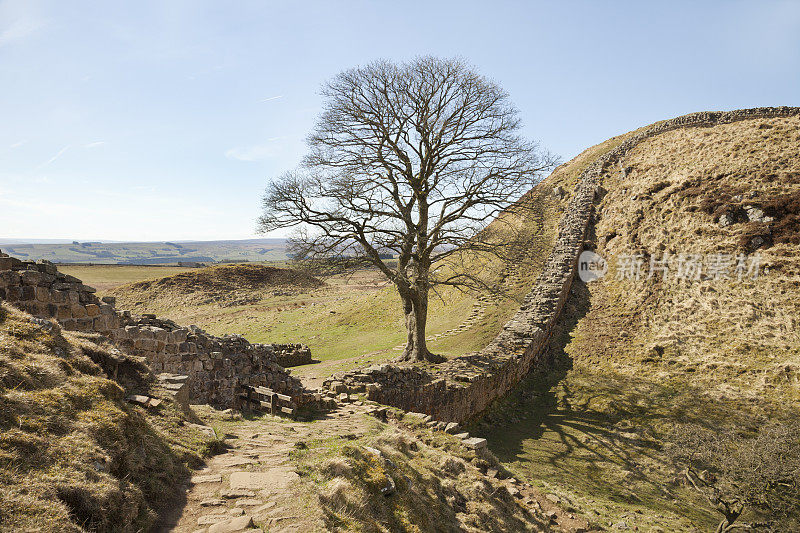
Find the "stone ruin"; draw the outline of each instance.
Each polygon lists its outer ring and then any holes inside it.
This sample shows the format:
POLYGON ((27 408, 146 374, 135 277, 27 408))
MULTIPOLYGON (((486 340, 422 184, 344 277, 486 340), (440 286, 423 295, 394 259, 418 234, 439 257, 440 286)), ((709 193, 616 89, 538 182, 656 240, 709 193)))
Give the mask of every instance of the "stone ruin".
POLYGON ((84 284, 78 278, 59 272, 55 265, 47 261, 22 261, 0 252, 0 298, 38 318, 56 319, 65 330, 98 333, 108 338, 120 349, 131 355, 144 357, 155 374, 187 375, 188 401, 192 403, 207 403, 220 408, 236 407, 239 388, 242 384, 263 386, 292 397, 294 404, 301 406, 319 401, 320 396, 306 390, 298 379, 290 375, 284 367, 311 362, 311 353, 307 346, 296 344, 254 344, 237 335, 214 336, 195 326, 185 327, 153 315, 134 316, 128 311, 116 310, 114 297, 97 298, 95 289, 84 284))

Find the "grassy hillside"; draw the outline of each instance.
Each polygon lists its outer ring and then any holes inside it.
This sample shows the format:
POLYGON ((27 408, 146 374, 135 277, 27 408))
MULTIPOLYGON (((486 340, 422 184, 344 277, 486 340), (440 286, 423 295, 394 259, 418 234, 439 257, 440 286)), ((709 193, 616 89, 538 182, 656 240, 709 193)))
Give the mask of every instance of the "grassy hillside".
POLYGON ((100 336, 64 332, 54 323, 37 320, 3 303, 0 307, 0 530, 61 532, 80 531, 145 531, 166 503, 176 498, 181 485, 190 473, 187 466, 198 464, 207 451, 208 439, 197 427, 187 423, 185 414, 168 398, 157 408, 148 411, 129 405, 123 398, 132 391, 156 395, 143 362, 123 357, 100 336), (107 379, 104 369, 118 364, 126 377, 126 385, 107 379))
MULTIPOLYGON (((720 518, 710 505, 682 483, 680 472, 664 453, 664 444, 676 427, 692 424, 723 434, 731 430, 747 438, 769 422, 793 420, 800 400, 800 338, 796 332, 800 306, 800 264, 797 197, 800 192, 800 118, 742 121, 713 127, 676 130, 643 142, 624 159, 627 175, 615 172, 604 177, 606 194, 600 205, 594 238, 597 252, 609 261, 610 272, 598 282, 576 284, 551 350, 561 369, 547 377, 533 377, 476 428, 490 440, 490 447, 516 474, 533 481, 588 516, 603 517, 604 524, 632 527, 706 531, 715 527, 720 518), (703 262, 717 253, 734 257, 727 279, 662 279, 659 274, 648 280, 649 257, 662 258, 662 253, 701 255, 703 262), (737 279, 735 257, 740 254, 760 254, 762 270, 756 279, 737 279), (641 253, 645 269, 641 279, 624 279, 619 259, 641 253)), ((771 519, 748 510, 743 521, 771 519)), ((677 275, 677 261, 669 270, 677 275)))

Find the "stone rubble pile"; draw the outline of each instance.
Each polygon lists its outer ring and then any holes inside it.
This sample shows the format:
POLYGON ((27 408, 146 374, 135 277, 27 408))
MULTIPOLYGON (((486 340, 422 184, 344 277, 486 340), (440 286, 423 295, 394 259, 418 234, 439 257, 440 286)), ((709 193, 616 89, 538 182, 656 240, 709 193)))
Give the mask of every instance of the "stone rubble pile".
POLYGON ((39 318, 54 318, 67 330, 99 333, 107 337, 119 348, 132 355, 145 357, 153 372, 188 376, 188 402, 205 403, 224 408, 236 407, 239 384, 266 386, 282 394, 290 395, 298 407, 313 402, 315 396, 304 389, 302 383, 287 372, 281 363, 304 364, 312 359, 307 346, 296 344, 252 344, 239 335, 216 337, 195 326, 183 327, 169 320, 159 319, 152 315, 133 316, 130 312, 116 310, 114 297, 98 298, 93 288, 83 284, 78 278, 59 272, 55 265, 47 261, 22 261, 0 252, 0 298, 39 318))

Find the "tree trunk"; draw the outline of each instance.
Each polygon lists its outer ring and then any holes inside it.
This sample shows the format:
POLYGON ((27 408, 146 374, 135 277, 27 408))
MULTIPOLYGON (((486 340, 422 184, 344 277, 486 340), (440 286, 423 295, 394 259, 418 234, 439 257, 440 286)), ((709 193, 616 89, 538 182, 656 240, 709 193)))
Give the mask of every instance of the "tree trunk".
POLYGON ((407 343, 403 354, 400 360, 409 361, 441 362, 445 360, 443 357, 433 354, 427 349, 426 336, 426 328, 428 305, 428 296, 426 292, 416 291, 413 293, 402 295, 407 332, 407 343))

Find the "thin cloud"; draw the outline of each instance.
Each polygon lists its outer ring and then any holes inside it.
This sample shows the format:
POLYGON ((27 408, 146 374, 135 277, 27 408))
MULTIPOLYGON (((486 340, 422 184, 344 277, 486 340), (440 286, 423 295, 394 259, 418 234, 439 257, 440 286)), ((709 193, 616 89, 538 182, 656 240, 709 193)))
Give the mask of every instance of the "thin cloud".
POLYGON ((283 95, 276 95, 278 96, 274 96, 266 98, 260 100, 260 102, 266 102, 275 100, 283 98, 283 95))
POLYGON ((37 170, 49 165, 55 161, 59 158, 68 150, 69 146, 70 145, 67 145, 62 148, 52 157, 37 167, 36 168, 37 170))
POLYGON ((18 148, 22 146, 27 142, 25 141, 18 141, 18 142, 11 144, 9 148, 14 149, 18 148))
POLYGON ((45 25, 43 20, 31 12, 29 5, 22 3, 2 3, 0 6, 0 18, 7 20, 15 18, 10 24, 0 29, 0 46, 6 45, 21 41, 35 33, 45 25))
POLYGON ((99 147, 104 145, 107 143, 104 141, 97 141, 89 143, 83 145, 84 148, 88 148, 89 149, 99 147))

